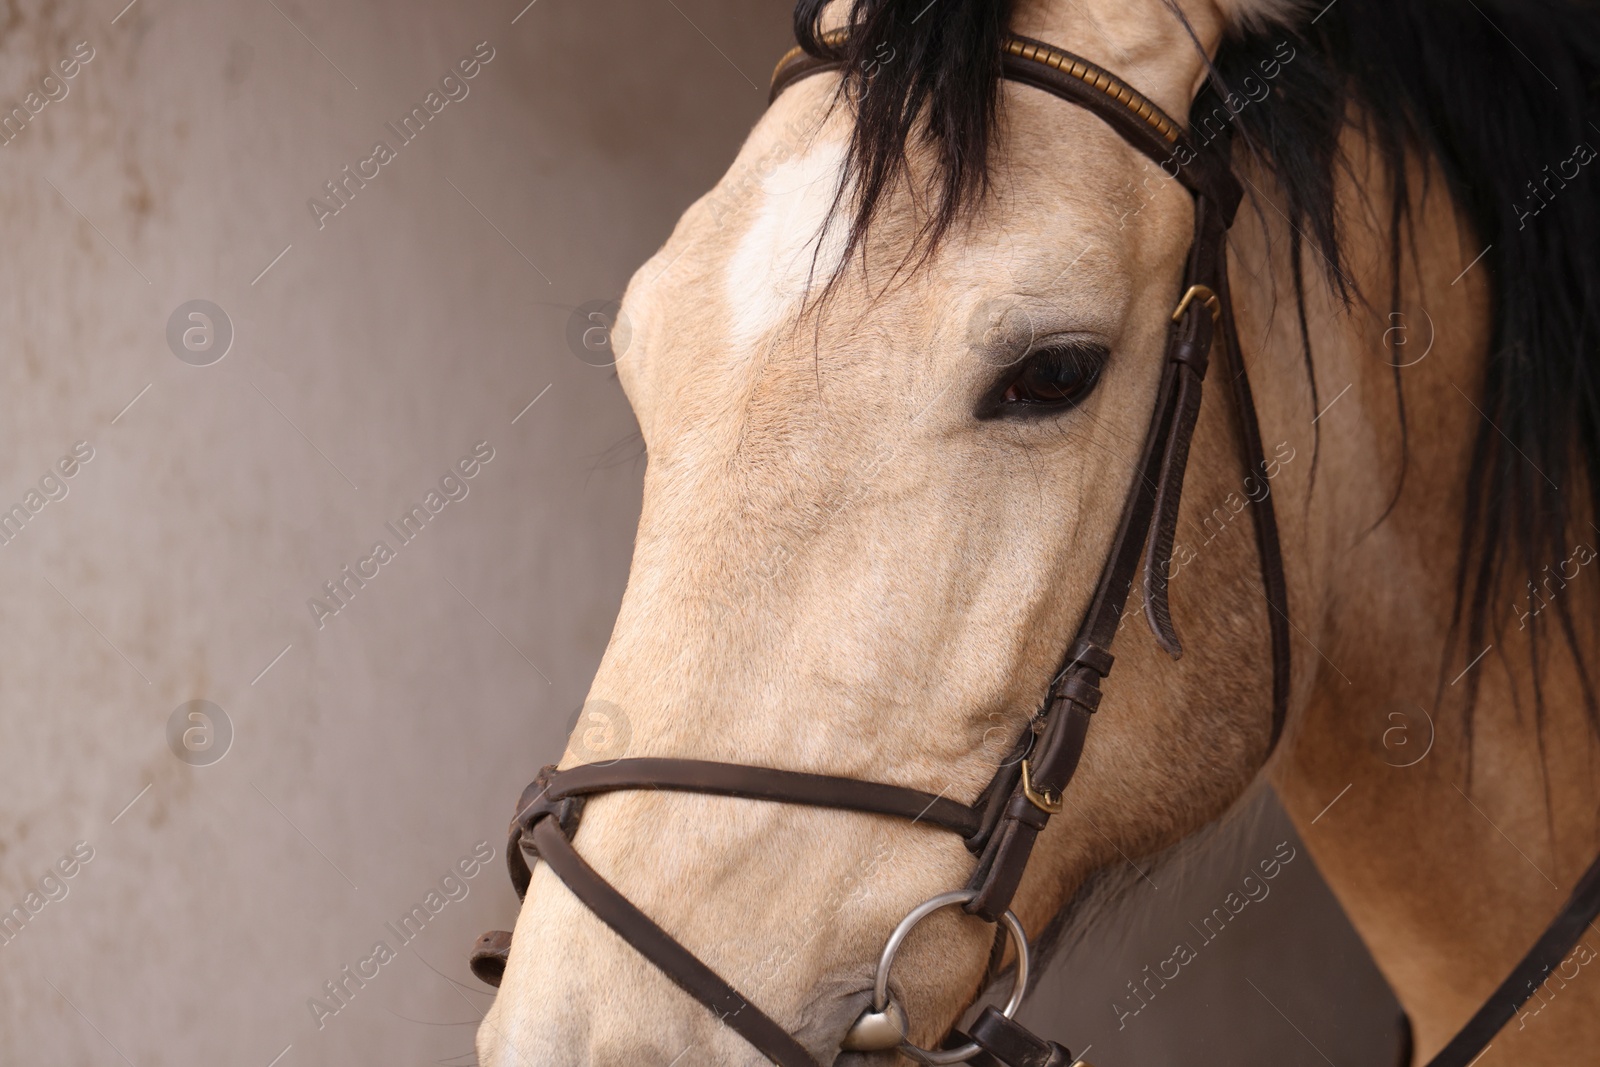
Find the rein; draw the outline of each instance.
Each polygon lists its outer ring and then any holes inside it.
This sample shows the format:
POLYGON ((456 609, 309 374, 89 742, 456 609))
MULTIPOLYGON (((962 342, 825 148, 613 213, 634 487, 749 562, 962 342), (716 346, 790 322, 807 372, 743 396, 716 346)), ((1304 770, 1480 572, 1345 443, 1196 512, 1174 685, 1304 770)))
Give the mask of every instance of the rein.
MULTIPOLYGON (((1141 570, 1145 615, 1159 646, 1177 659, 1183 649, 1171 617, 1164 569, 1172 552, 1184 474, 1212 350, 1229 364, 1241 456, 1249 472, 1266 470, 1254 399, 1238 347, 1227 277, 1226 238, 1243 193, 1231 168, 1226 136, 1196 147, 1180 125, 1120 78, 1082 58, 1033 39, 1009 35, 1002 44, 1004 77, 1041 90, 1093 113, 1188 191, 1194 201, 1194 233, 1172 319, 1153 415, 1110 551, 1090 605, 1039 708, 990 782, 971 806, 920 790, 845 777, 687 759, 634 758, 562 769, 548 765, 524 791, 510 828, 507 862, 520 900, 531 884, 531 863, 542 859, 582 903, 665 974, 779 1067, 819 1067, 811 1052, 627 899, 579 855, 572 842, 588 797, 621 790, 669 790, 847 810, 893 817, 958 834, 976 861, 966 887, 936 896, 911 912, 892 934, 879 961, 871 1006, 844 1037, 843 1049, 864 1052, 898 1050, 923 1062, 981 1067, 1066 1067, 1077 1062, 1064 1046, 1036 1037, 1012 1019, 1027 989, 1030 947, 1010 907, 1038 836, 1061 809, 1114 660, 1110 650, 1135 579, 1141 570), (1003 1011, 987 1006, 966 1034, 953 1032, 940 1050, 909 1045, 905 1013, 888 992, 895 953, 918 921, 940 908, 955 905, 1010 934, 1018 953, 1013 992, 1003 1011)), ((1600 863, 1597 858, 1557 921, 1462 1033, 1427 1067, 1466 1067, 1574 944, 1600 909, 1600 863)), ((1288 598, 1271 494, 1252 508, 1272 653, 1272 715, 1268 759, 1285 729, 1290 678, 1288 598)), ((774 71, 770 99, 803 77, 840 68, 842 59, 792 49, 774 71)), ((482 936, 470 957, 474 975, 496 987, 503 977, 512 935, 498 930, 482 936)))

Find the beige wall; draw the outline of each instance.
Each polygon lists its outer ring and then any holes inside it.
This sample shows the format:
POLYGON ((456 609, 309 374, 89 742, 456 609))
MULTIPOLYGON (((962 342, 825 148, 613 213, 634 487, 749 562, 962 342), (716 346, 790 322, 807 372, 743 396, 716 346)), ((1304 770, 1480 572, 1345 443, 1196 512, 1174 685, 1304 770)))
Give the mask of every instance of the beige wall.
MULTIPOLYGON (((3 213, 0 504, 20 503, 79 441, 93 453, 0 551, 0 909, 22 904, 59 859, 73 874, 0 950, 0 1063, 186 1065, 465 1063, 486 993, 465 972, 464 950, 482 929, 510 926, 516 904, 502 867, 503 828, 520 786, 557 753, 601 651, 624 583, 643 460, 613 374, 578 360, 564 338, 575 305, 614 296, 688 203, 712 183, 763 106, 766 70, 788 42, 785 7, 728 0, 538 0, 459 3, 153 0, 23 3, 0 29, 0 103, 18 102, 83 40, 92 57, 0 152, 3 213), (306 1001, 360 959, 480 841, 495 858, 319 1030, 306 1001), (494 58, 335 215, 318 220, 307 203, 380 137, 482 41, 494 58), (167 342, 168 317, 195 298, 215 302, 233 324, 231 350, 206 367, 180 361, 167 342), (197 767, 173 754, 167 726, 180 705, 203 698, 222 708, 235 736, 221 761, 197 767), (385 529, 481 441, 494 454, 408 545, 385 529), (306 602, 383 539, 395 552, 337 614, 317 619, 306 602)), ((1294 999, 1297 1021, 1334 1058, 1357 1048, 1375 996, 1372 976, 1303 859, 1262 918, 1203 962, 1212 969, 1141 1020, 1128 1062, 1167 1062, 1187 1047, 1184 1019, 1211 1018, 1223 1036, 1260 1032, 1263 1064, 1322 1062, 1239 979, 1248 972, 1294 999), (1246 935, 1282 929, 1345 961, 1303 976, 1303 954, 1246 935)), ((1154 950, 1142 945, 1078 955, 1034 1011, 1105 1030, 1116 989, 1154 950)), ((1208 906, 1232 871, 1189 891, 1208 906)), ((1170 918, 1188 903, 1146 900, 1170 918)))

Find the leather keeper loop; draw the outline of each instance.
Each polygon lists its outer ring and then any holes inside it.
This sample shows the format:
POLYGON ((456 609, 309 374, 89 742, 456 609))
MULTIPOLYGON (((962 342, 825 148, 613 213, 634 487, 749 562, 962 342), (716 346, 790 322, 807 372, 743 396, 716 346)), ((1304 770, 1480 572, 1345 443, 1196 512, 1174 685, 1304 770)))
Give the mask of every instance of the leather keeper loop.
POLYGON ((999 922, 1000 918, 1009 907, 1023 875, 1038 832, 1026 823, 1006 817, 1002 821, 967 885, 978 892, 977 896, 963 907, 967 913, 992 923, 999 922))
POLYGON ((1038 1037, 991 1006, 982 1012, 969 1031, 972 1040, 997 1060, 1011 1067, 1069 1067, 1073 1062, 1072 1054, 1064 1046, 1038 1037))
POLYGON ((1174 332, 1168 347, 1168 357, 1171 361, 1189 366, 1197 376, 1203 379, 1207 370, 1215 332, 1215 313, 1212 306, 1219 300, 1209 286, 1198 285, 1190 290, 1191 294, 1201 292, 1207 295, 1192 299, 1186 296, 1187 304, 1174 327, 1174 332))
POLYGON ((1114 662, 1114 656, 1109 650, 1086 640, 1080 640, 1070 649, 1067 659, 1070 666, 1081 665, 1093 671, 1102 678, 1108 675, 1114 662))
POLYGON ((1091 712, 1096 710, 1102 698, 1102 692, 1095 677, 1087 672, 1070 671, 1056 689, 1056 698, 1073 701, 1091 712))
POLYGON ((1005 814, 1006 818, 1018 821, 1036 830, 1042 831, 1048 823, 1050 815, 1041 809, 1026 796, 1020 792, 1012 797, 1006 808, 1005 814))
POLYGON ((1203 327, 1199 332, 1205 335, 1204 340, 1184 338, 1177 339, 1171 347, 1169 357, 1173 362, 1182 364, 1190 368, 1197 377, 1203 378, 1208 368, 1210 349, 1209 327, 1203 327))

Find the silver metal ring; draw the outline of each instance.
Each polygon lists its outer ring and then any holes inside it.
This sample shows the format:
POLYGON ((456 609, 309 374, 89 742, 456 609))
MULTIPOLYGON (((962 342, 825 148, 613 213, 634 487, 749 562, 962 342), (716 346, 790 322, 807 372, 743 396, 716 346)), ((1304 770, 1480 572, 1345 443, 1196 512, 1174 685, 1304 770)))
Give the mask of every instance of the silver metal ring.
MULTIPOLYGON (((935 896, 911 911, 901 922, 888 939, 878 965, 873 996, 873 1010, 884 1013, 890 1002, 888 986, 893 962, 904 941, 917 924, 933 912, 952 905, 968 903, 979 895, 976 890, 957 890, 935 896)), ((1017 949, 1017 968, 1013 991, 1001 1013, 1007 1018, 1013 1018, 1025 995, 1029 974, 1029 953, 1024 929, 1013 912, 1007 910, 1001 918, 1017 949)), ((927 1050, 905 1041, 898 1046, 901 1051, 923 1062, 936 1065, 946 1065, 964 1062, 980 1051, 980 1046, 971 1042, 952 1050, 927 1050)))

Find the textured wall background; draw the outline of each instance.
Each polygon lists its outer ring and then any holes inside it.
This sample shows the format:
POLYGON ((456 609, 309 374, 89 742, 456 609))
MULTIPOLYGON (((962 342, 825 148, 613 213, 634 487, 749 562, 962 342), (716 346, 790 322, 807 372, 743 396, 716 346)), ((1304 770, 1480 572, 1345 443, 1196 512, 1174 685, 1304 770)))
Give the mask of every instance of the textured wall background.
MULTIPOLYGON (((28 514, 0 547, 0 908, 24 908, 0 945, 0 1062, 73 1065, 466 1063, 487 993, 467 975, 463 953, 479 931, 510 925, 516 902, 502 870, 502 828, 520 786, 559 750, 605 642, 625 578, 642 470, 630 415, 611 373, 575 358, 565 334, 576 305, 614 296, 691 200, 712 184, 763 107, 766 70, 787 44, 787 6, 721 0, 341 1, 19 0, 0 24, 0 104, 22 106, 0 146, 4 418, 0 420, 0 503, 28 514), (357 960, 475 848, 495 852, 485 869, 440 889, 444 905, 337 1015, 315 1019, 306 1002, 357 960), (306 206, 382 140, 395 150, 334 214, 306 206), (477 447, 475 476, 444 481, 435 516, 406 544, 387 529, 477 447), (306 606, 346 567, 378 570, 331 616, 306 606), (451 97, 406 144, 388 130, 434 89, 451 97), (477 50, 476 76, 441 86, 441 77, 477 50), (193 299, 214 303, 207 321, 169 318, 193 299), (394 558, 361 564, 382 539, 394 558)), ((1103 1065, 1364 1063, 1388 1044, 1388 1000, 1304 853, 1141 1013, 1117 1028, 1123 988, 1291 833, 1271 809, 1258 829, 1174 883, 1132 901, 1147 916, 1120 936, 1102 930, 1047 977, 1031 1015, 1060 1024, 1103 1065)))

